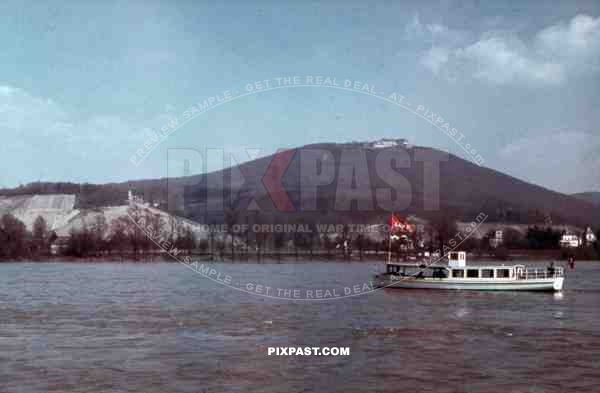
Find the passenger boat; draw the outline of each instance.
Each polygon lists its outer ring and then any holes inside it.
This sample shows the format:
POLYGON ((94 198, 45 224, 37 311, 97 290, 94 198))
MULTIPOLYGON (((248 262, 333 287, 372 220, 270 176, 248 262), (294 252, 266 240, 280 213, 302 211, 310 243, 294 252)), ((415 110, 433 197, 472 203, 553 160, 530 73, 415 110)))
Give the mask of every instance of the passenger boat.
POLYGON ((529 268, 523 265, 466 265, 466 252, 449 252, 447 264, 441 266, 441 261, 428 265, 424 263, 406 263, 392 262, 389 257, 386 263, 387 271, 375 277, 377 286, 381 287, 431 289, 481 290, 536 291, 561 291, 563 287, 564 275, 564 268, 551 265, 545 268, 529 268))

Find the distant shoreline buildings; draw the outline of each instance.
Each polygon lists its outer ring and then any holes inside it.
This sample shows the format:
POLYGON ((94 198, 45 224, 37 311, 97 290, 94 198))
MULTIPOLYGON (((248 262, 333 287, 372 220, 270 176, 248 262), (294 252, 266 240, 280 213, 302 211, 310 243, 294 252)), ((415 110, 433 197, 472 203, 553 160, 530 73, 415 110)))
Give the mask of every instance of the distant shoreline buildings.
POLYGON ((584 245, 590 245, 596 242, 597 240, 596 236, 591 228, 587 227, 585 231, 581 236, 577 234, 567 230, 564 231, 562 235, 559 243, 561 247, 568 248, 575 248, 580 247, 584 245))
MULTIPOLYGON (((136 194, 135 190, 129 188, 128 193, 128 201, 127 201, 129 205, 135 204, 139 204, 144 206, 148 208, 151 204, 150 202, 145 202, 144 197, 136 194)), ((161 205, 160 204, 159 202, 154 202, 152 205, 153 207, 157 208, 161 205)))

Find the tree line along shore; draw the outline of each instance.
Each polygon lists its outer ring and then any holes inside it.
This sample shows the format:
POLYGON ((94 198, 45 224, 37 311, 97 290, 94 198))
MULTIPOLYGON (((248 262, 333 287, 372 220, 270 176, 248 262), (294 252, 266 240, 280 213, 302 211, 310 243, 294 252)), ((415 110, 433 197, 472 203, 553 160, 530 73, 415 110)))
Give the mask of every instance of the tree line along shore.
MULTIPOLYGON (((399 260, 404 258, 421 256, 440 250, 446 250, 445 246, 458 230, 455 220, 447 216, 432 220, 427 227, 428 241, 419 241, 416 234, 401 236, 399 240, 390 242, 388 238, 377 240, 362 233, 353 233, 344 229, 336 233, 324 233, 314 230, 295 232, 273 232, 241 233, 230 230, 224 233, 209 232, 201 237, 188 226, 175 224, 167 225, 162 217, 149 211, 138 210, 108 222, 103 215, 96 216, 93 223, 76 228, 72 228, 68 234, 60 236, 51 230, 43 217, 38 215, 30 231, 19 219, 10 214, 4 214, 0 219, 0 261, 153 261, 174 259, 154 236, 130 217, 142 217, 145 224, 173 249, 177 250, 176 255, 192 255, 204 260, 223 261, 339 260, 343 261, 384 260, 390 251, 392 258, 399 260)), ((499 260, 516 259, 565 259, 572 256, 580 260, 600 260, 600 242, 569 249, 560 247, 561 232, 548 227, 529 226, 525 234, 515 230, 506 231, 502 245, 495 247, 491 246, 492 231, 481 238, 470 237, 461 243, 460 249, 471 253, 474 258, 499 260)), ((226 228, 235 228, 236 212, 229 211, 225 213, 226 228)))

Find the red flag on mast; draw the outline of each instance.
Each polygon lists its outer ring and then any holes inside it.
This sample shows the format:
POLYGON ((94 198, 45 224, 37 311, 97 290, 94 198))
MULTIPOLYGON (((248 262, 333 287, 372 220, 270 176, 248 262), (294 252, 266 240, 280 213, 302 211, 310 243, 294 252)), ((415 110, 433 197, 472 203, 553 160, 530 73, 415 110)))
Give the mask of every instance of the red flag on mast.
POLYGON ((414 232, 415 228, 414 226, 407 222, 403 219, 399 217, 394 214, 392 214, 389 220, 389 227, 390 233, 397 232, 395 231, 408 232, 414 232))

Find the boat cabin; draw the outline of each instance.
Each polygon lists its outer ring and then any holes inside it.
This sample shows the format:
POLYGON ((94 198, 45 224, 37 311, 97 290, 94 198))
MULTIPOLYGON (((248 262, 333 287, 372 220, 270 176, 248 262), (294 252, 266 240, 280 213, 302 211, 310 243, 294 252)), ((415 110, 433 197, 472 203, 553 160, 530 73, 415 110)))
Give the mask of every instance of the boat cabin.
POLYGON ((450 276, 453 278, 471 278, 494 279, 503 279, 501 278, 511 279, 515 277, 515 266, 492 266, 478 267, 472 266, 474 267, 454 268, 450 269, 450 276))
POLYGON ((515 278, 519 272, 523 272, 517 266, 481 266, 465 267, 467 266, 457 267, 441 266, 418 264, 401 263, 399 264, 387 264, 387 273, 394 274, 404 277, 411 277, 424 278, 428 277, 433 278, 459 278, 503 279, 501 278, 511 279, 515 278))
POLYGON ((452 268, 458 268, 465 267, 466 265, 466 252, 462 251, 456 252, 457 251, 453 251, 448 254, 448 266, 452 268))
POLYGON ((382 287, 392 286, 403 288, 440 289, 498 290, 547 290, 558 291, 562 290, 564 275, 564 269, 560 266, 556 266, 552 263, 546 267, 533 267, 529 268, 522 265, 466 265, 466 253, 461 251, 448 253, 448 264, 439 264, 435 261, 415 263, 409 263, 403 262, 399 263, 388 260, 386 274, 382 275, 382 287))
POLYGON ((403 277, 428 278, 458 279, 507 280, 538 279, 554 277, 562 277, 564 272, 562 267, 550 268, 526 268, 522 265, 504 266, 506 265, 492 266, 470 266, 456 267, 429 265, 414 263, 391 263, 387 265, 387 273, 403 277))
POLYGON ((545 279, 555 277, 562 277, 564 274, 563 268, 551 266, 546 268, 527 268, 523 265, 513 265, 509 266, 501 265, 478 265, 467 266, 466 261, 466 252, 462 251, 453 251, 448 254, 448 265, 442 265, 434 263, 427 264, 423 262, 419 263, 403 263, 387 262, 387 273, 393 275, 404 277, 425 278, 438 278, 451 280, 468 280, 472 279, 487 280, 512 280, 545 279))

